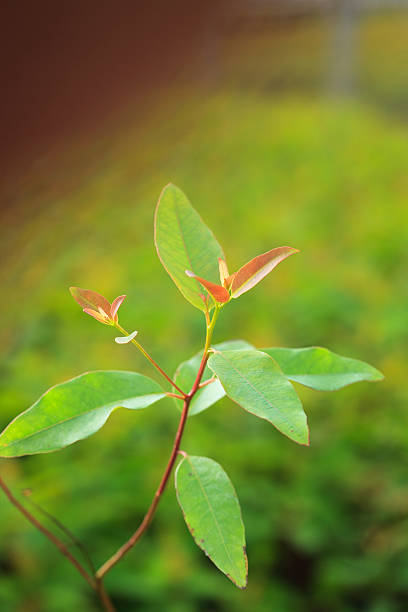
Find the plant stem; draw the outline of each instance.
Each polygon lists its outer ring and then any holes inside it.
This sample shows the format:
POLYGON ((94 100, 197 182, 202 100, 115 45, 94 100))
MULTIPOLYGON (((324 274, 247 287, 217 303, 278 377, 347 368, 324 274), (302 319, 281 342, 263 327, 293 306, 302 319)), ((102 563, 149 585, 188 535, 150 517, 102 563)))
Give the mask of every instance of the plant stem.
POLYGON ((102 579, 96 579, 96 591, 103 606, 106 612, 117 612, 104 586, 102 579))
POLYGON ((87 550, 84 546, 65 525, 50 513, 39 505, 38 503, 31 499, 31 497, 24 492, 23 493, 27 500, 33 507, 50 521, 55 524, 56 527, 65 534, 78 549, 82 554, 84 558, 87 562, 90 570, 93 576, 95 573, 96 569, 90 556, 87 550))
POLYGON ((137 530, 133 534, 126 543, 121 546, 100 568, 96 574, 98 579, 103 578, 108 571, 122 559, 122 558, 136 543, 148 527, 154 515, 176 459, 184 428, 188 412, 188 408, 191 398, 185 398, 182 413, 169 461, 154 497, 149 508, 137 530))
MULTIPOLYGON (((148 360, 160 373, 185 399, 186 395, 176 384, 164 371, 157 363, 142 346, 141 344, 134 339, 131 340, 133 345, 137 347, 139 350, 148 360)), ((119 325, 116 321, 115 326, 124 336, 128 336, 129 334, 124 328, 119 325)))
POLYGON ((199 389, 203 388, 208 385, 214 382, 215 382, 216 378, 214 377, 213 377, 209 379, 201 383, 200 382, 199 389))
POLYGON ((77 570, 91 587, 91 588, 95 590, 96 584, 93 578, 88 573, 78 560, 72 555, 63 542, 36 519, 14 496, 1 477, 0 478, 0 486, 9 500, 24 516, 30 522, 52 542, 77 570))
POLYGON ((178 399, 184 400, 184 396, 182 396, 178 394, 174 393, 171 393, 167 392, 166 395, 168 397, 172 397, 178 399))
POLYGON ((199 387, 204 370, 207 362, 209 350, 215 325, 219 313, 219 309, 217 306, 211 321, 207 322, 206 339, 202 358, 197 375, 191 390, 184 398, 184 402, 181 416, 169 460, 167 464, 161 480, 150 506, 147 511, 140 525, 127 542, 120 547, 99 569, 96 573, 97 580, 102 579, 123 557, 136 543, 147 529, 153 518, 174 466, 180 448, 181 440, 183 435, 188 414, 189 405, 199 387))
MULTIPOLYGON (((175 384, 137 341, 133 339, 132 342, 152 364, 181 395, 180 399, 184 400, 182 412, 170 457, 157 490, 151 504, 138 528, 126 543, 103 564, 100 569, 91 576, 82 565, 70 552, 62 541, 50 531, 16 499, 0 476, 0 486, 9 500, 23 515, 28 521, 49 539, 72 564, 98 596, 101 603, 106 612, 115 612, 115 608, 103 585, 103 579, 107 572, 133 547, 149 526, 155 514, 158 505, 168 482, 178 455, 187 419, 190 402, 199 388, 206 365, 215 324, 219 314, 220 308, 217 304, 212 319, 206 313, 206 339, 203 354, 197 375, 190 392, 186 394, 175 384)), ((67 534, 76 545, 82 547, 72 534, 56 519, 41 508, 37 508, 67 534)), ((129 335, 117 322, 116 327, 124 335, 129 335)), ((168 395, 177 397, 176 394, 169 393, 168 395)), ((92 562, 86 553, 91 566, 92 562)))
MULTIPOLYGON (((62 541, 50 531, 17 500, 0 476, 0 486, 9 500, 31 524, 35 527, 49 539, 77 570, 95 592, 106 612, 116 612, 113 604, 105 590, 102 580, 95 576, 91 576, 82 565, 70 552, 62 541)), ((51 519, 73 539, 74 543, 78 545, 78 543, 69 531, 53 517, 49 513, 38 507, 38 509, 51 519)), ((93 566, 92 562, 88 556, 91 565, 93 566)))

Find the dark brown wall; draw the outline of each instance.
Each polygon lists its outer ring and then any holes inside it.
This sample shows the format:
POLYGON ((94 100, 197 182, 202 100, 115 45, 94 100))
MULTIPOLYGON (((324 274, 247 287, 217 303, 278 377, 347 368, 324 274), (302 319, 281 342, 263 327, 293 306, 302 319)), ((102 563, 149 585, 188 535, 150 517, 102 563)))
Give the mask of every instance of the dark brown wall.
POLYGON ((182 0, 128 1, 49 0, 44 2, 5 0, 0 11, 1 46, 0 61, 1 81, 0 124, 1 134, 0 161, 3 171, 40 153, 70 135, 96 127, 119 107, 130 100, 141 100, 157 86, 166 83, 194 57, 202 43, 201 33, 208 31, 214 16, 214 7, 219 8, 220 2, 198 2, 182 0))

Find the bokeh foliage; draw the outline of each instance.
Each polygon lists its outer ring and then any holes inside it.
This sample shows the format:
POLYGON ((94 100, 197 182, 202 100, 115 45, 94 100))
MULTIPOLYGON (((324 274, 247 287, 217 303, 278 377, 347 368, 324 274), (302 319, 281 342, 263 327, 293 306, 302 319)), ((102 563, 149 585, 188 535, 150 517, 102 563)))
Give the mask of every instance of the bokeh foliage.
MULTIPOLYGON (((246 524, 250 570, 248 590, 239 593, 196 549, 184 524, 171 486, 149 532, 106 581, 120 610, 172 611, 346 611, 395 612, 403 610, 408 586, 407 388, 406 384, 408 228, 407 190, 408 130, 404 121, 358 101, 335 105, 322 97, 278 96, 270 91, 245 91, 232 84, 203 100, 190 91, 179 92, 149 120, 142 136, 130 126, 112 138, 98 168, 80 184, 70 189, 70 177, 61 170, 63 187, 43 212, 31 213, 4 237, 8 272, 3 278, 1 426, 30 404, 48 387, 90 369, 132 369, 155 376, 133 348, 114 345, 112 332, 82 314, 67 291, 70 284, 92 288, 111 298, 126 292, 128 297, 120 312, 124 326, 140 330, 140 339, 169 372, 197 351, 203 338, 203 316, 183 300, 157 259, 152 240, 153 210, 162 185, 171 180, 182 187, 224 247, 231 269, 236 269, 254 255, 285 243, 302 250, 221 315, 214 341, 243 338, 258 346, 303 346, 321 344, 341 354, 369 361, 385 373, 386 381, 376 386, 365 383, 328 395, 297 387, 305 404, 312 433, 311 448, 299 447, 227 400, 190 419, 183 446, 188 452, 213 458, 224 466, 236 487, 246 524), (187 106, 196 108, 189 122, 184 111, 187 106)), ((98 564, 127 537, 144 514, 167 458, 179 413, 170 399, 139 413, 118 410, 98 435, 55 454, 1 462, 2 474, 14 489, 32 488, 34 498, 64 521, 87 545, 98 564)), ((98 610, 86 588, 68 564, 0 497, 1 576, 0 599, 2 610, 33 612, 65 612, 73 609, 98 610)))

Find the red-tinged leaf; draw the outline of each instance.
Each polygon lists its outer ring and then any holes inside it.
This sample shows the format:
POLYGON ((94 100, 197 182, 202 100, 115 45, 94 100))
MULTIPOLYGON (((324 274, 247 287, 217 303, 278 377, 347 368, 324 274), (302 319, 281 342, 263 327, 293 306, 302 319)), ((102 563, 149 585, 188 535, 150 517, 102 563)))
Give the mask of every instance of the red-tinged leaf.
POLYGON ((226 287, 226 281, 229 277, 228 267, 227 266, 226 262, 222 258, 218 258, 219 267, 220 279, 222 286, 226 287))
POLYGON ((106 324, 110 324, 110 319, 108 315, 106 315, 102 312, 95 310, 91 308, 84 308, 83 311, 87 314, 88 314, 100 322, 106 324))
POLYGON ((126 295, 122 295, 118 297, 112 302, 112 303, 110 311, 111 318, 116 321, 117 321, 117 313, 119 308, 123 302, 126 297, 126 295))
POLYGON ((230 297, 229 293, 225 287, 213 283, 209 281, 198 276, 189 270, 185 270, 188 277, 194 278, 209 292, 218 303, 224 303, 229 301, 230 297))
POLYGON ((93 291, 84 289, 77 287, 70 287, 70 291, 72 296, 83 309, 90 309, 98 311, 99 306, 108 316, 110 312, 111 305, 107 299, 103 296, 93 291))
POLYGON ((235 274, 232 283, 232 297, 236 298, 254 287, 258 283, 282 261, 289 256, 300 251, 294 248, 285 246, 273 249, 256 257, 239 269, 235 274))

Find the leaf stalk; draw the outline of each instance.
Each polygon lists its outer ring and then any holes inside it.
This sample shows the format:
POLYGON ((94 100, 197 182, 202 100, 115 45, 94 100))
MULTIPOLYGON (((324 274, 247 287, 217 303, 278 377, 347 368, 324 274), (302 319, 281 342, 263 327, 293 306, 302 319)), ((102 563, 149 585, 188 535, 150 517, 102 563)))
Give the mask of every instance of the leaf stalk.
MULTIPOLYGON (((186 397, 186 395, 177 385, 165 372, 150 355, 144 348, 137 340, 133 338, 131 342, 144 356, 159 372, 171 385, 173 387, 182 395, 182 399, 186 397)), ((113 326, 125 336, 129 336, 129 334, 117 321, 113 326)))
MULTIPOLYGON (((206 327, 206 339, 203 354, 196 378, 190 391, 186 396, 184 393, 184 400, 182 412, 170 456, 161 480, 151 503, 142 521, 139 526, 133 534, 99 569, 96 573, 97 580, 101 580, 126 554, 137 542, 148 528, 154 516, 173 469, 178 454, 188 415, 189 406, 192 399, 199 388, 202 376, 207 362, 214 329, 220 311, 220 307, 216 307, 212 318, 206 327)), ((126 334, 124 330, 119 330, 126 334)))

